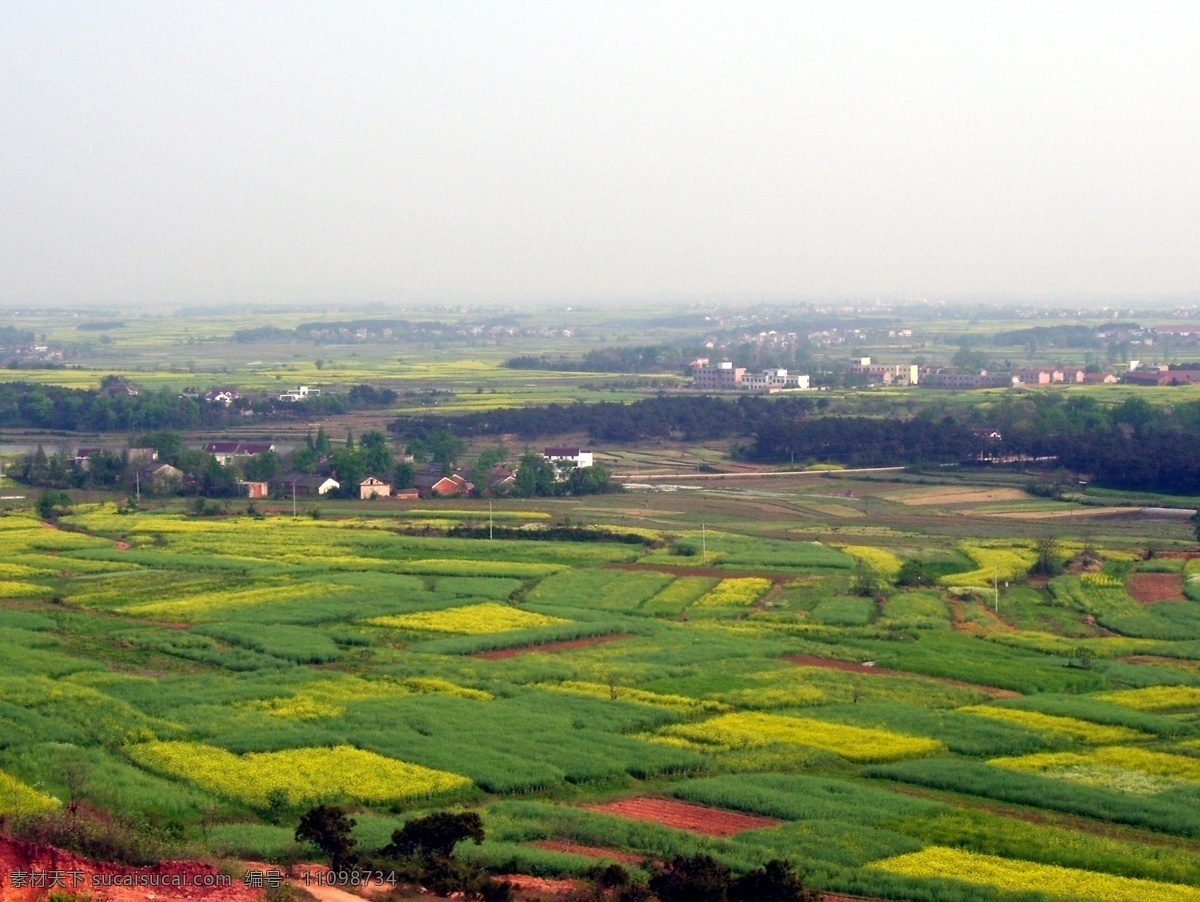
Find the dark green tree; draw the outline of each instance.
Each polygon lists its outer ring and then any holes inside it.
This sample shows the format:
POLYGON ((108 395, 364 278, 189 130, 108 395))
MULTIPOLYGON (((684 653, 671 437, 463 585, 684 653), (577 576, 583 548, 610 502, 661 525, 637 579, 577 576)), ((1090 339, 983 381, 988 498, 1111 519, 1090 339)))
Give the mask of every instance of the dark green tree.
POLYGON ((416 474, 415 466, 411 462, 403 461, 395 465, 392 476, 394 488, 399 489, 409 488, 414 485, 416 474))
POLYGON ((522 497, 530 497, 555 494, 556 473, 554 465, 542 455, 535 452, 528 452, 521 457, 515 479, 514 493, 522 497))
POLYGON ((729 892, 729 902, 816 902, 820 898, 818 893, 805 890, 800 880, 789 863, 783 860, 776 859, 768 862, 761 868, 747 873, 733 882, 729 892))
POLYGON ((244 466, 244 473, 247 479, 263 481, 272 479, 280 474, 282 468, 281 459, 275 451, 266 451, 246 459, 244 466))
POLYGON ((351 834, 356 823, 355 819, 347 817, 345 811, 339 807, 322 805, 309 810, 303 815, 295 832, 295 841, 300 842, 311 842, 323 851, 329 859, 331 869, 335 871, 344 870, 357 860, 357 855, 352 851, 357 841, 351 834))
POLYGON ((649 886, 662 902, 727 902, 731 881, 731 870, 705 853, 692 856, 677 855, 649 880, 649 886))
POLYGON ((358 451, 361 457, 364 468, 367 473, 387 478, 391 472, 394 462, 387 438, 383 433, 375 431, 364 433, 360 440, 358 451))
POLYGON ((427 816, 415 818, 405 823, 404 827, 393 832, 390 844, 384 847, 382 854, 386 857, 415 858, 427 863, 435 860, 452 858, 455 846, 461 841, 472 840, 478 845, 484 841, 485 833, 482 820, 477 812, 435 812, 427 816))

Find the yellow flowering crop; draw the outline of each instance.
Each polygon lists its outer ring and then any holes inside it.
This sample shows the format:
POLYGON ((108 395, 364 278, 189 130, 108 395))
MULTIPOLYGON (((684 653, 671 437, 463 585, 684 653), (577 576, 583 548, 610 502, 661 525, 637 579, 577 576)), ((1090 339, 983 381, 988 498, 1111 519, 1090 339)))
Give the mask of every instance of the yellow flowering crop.
POLYGON ((1012 723, 1042 732, 1060 733, 1078 741, 1095 744, 1115 744, 1146 738, 1145 734, 1130 728, 1102 725, 1070 717, 1044 714, 1040 712, 988 705, 977 705, 958 709, 963 712, 992 718, 1012 723))
POLYGON ((43 586, 22 581, 0 580, 0 597, 9 598, 34 597, 42 597, 52 594, 51 590, 43 586))
POLYGON ((352 586, 307 582, 299 582, 262 588, 226 589, 200 593, 173 600, 139 604, 122 609, 122 613, 140 617, 187 621, 210 619, 232 610, 264 604, 277 604, 338 595, 348 596, 361 591, 352 586))
POLYGON ((880 729, 856 727, 806 718, 798 718, 754 712, 740 712, 720 716, 698 723, 672 726, 663 731, 665 735, 678 737, 698 743, 730 749, 751 747, 779 743, 814 747, 835 753, 853 761, 869 762, 901 759, 941 753, 946 750, 941 742, 926 738, 910 736, 880 729))
POLYGON ((1002 546, 995 546, 964 542, 959 544, 958 548, 976 563, 978 569, 964 573, 954 574, 941 578, 940 583, 946 586, 991 586, 994 579, 1009 581, 1023 578, 1036 561, 1036 552, 1030 547, 1024 547, 1009 543, 1002 546))
POLYGON ((491 602, 479 604, 406 614, 377 617, 366 622, 376 625, 402 629, 452 633, 475 634, 500 632, 567 623, 570 621, 491 602))
POLYGON ((1112 575, 1101 572, 1082 574, 1079 578, 1082 583, 1088 586, 1096 588, 1111 588, 1118 589, 1123 588, 1124 584, 1122 580, 1112 575))
POLYGON ((1112 692, 1101 694, 1098 698, 1121 706, 1143 711, 1161 711, 1200 707, 1200 687, 1180 686, 1153 686, 1145 688, 1112 692))
POLYGON ((599 698, 612 699, 614 691, 618 700, 630 701, 685 712, 727 710, 727 706, 713 700, 659 693, 620 686, 611 687, 607 684, 578 681, 565 681, 558 683, 546 683, 536 684, 539 688, 599 698))
POLYGON ((24 815, 59 807, 59 801, 32 788, 8 774, 0 770, 0 815, 24 815))
POLYGON ((247 703, 245 707, 292 720, 308 720, 326 717, 337 717, 344 713, 348 703, 373 698, 387 698, 423 693, 438 693, 479 700, 491 700, 494 696, 484 691, 462 687, 445 680, 434 678, 413 678, 401 681, 385 680, 369 680, 354 676, 341 676, 332 679, 318 680, 303 685, 293 696, 272 698, 247 703))
POLYGON ((348 746, 329 748, 304 748, 274 752, 237 755, 217 747, 188 742, 151 742, 128 747, 129 756, 143 766, 190 782, 203 789, 255 806, 264 806, 278 796, 292 806, 345 798, 366 803, 387 803, 426 797, 472 785, 466 777, 403 762, 348 746))
POLYGON ((985 885, 1011 892, 1033 891, 1072 898, 1096 899, 1105 902, 1200 902, 1200 888, 1148 880, 1123 877, 1097 872, 974 853, 944 847, 932 846, 918 852, 893 857, 873 863, 870 867, 908 876, 947 878, 985 885))
POLYGON ((896 555, 888 551, 871 546, 853 545, 841 546, 842 550, 871 567, 881 578, 890 581, 895 579, 901 568, 902 562, 896 555))
POLYGON ((1087 752, 1044 753, 993 759, 991 764, 1015 770, 1031 772, 1044 772, 1048 775, 1092 785, 1099 785, 1142 794, 1157 792, 1168 786, 1160 780, 1138 778, 1163 778, 1200 783, 1200 760, 1191 757, 1135 748, 1117 746, 1092 749, 1087 752))
POLYGON ((716 587, 702 597, 695 603, 695 607, 706 608, 744 606, 749 606, 765 593, 771 586, 770 579, 752 578, 731 578, 722 580, 716 587))

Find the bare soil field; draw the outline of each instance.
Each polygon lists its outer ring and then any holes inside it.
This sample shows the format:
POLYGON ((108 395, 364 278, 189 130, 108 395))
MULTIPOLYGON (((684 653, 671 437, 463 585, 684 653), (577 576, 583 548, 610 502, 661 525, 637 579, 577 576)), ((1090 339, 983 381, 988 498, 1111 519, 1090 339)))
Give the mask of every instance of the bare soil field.
POLYGON ((602 804, 585 806, 586 808, 635 820, 649 821, 673 828, 687 830, 711 836, 724 837, 754 829, 776 826, 781 822, 773 819, 692 804, 669 799, 642 797, 633 797, 602 804))
POLYGON ((1031 500, 1031 496, 1019 489, 1011 488, 994 488, 948 487, 944 486, 921 490, 890 493, 882 497, 907 505, 932 506, 943 506, 965 504, 977 504, 1008 501, 1022 501, 1031 500))
POLYGON ((1170 601, 1186 601, 1182 591, 1182 579, 1180 574, 1172 573, 1136 573, 1128 576, 1126 580, 1126 590, 1130 596, 1142 604, 1170 601))
POLYGON ((566 640, 535 645, 510 648, 478 653, 471 656, 479 659, 490 660, 506 659, 529 653, 556 653, 580 649, 618 640, 629 638, 629 634, 616 634, 572 640, 566 640))

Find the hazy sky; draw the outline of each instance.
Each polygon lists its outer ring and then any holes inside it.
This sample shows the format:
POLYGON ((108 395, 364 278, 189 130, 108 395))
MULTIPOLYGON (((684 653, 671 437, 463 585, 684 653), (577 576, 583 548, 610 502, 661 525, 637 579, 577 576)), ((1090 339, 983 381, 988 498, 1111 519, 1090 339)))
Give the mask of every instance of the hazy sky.
POLYGON ((1143 295, 1200 291, 1200 7, 1196 3, 912 2, 465 2, 6 2, 0 5, 0 304, 157 304, 643 298, 1143 295))

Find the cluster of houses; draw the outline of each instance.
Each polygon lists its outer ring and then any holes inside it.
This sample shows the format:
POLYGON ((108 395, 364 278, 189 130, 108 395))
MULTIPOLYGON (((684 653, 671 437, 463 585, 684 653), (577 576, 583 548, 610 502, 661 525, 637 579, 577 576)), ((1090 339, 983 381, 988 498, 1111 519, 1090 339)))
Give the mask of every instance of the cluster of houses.
MULTIPOLYGON (((371 473, 356 483, 357 497, 362 500, 383 499, 414 500, 425 498, 470 496, 478 488, 464 470, 445 474, 433 467, 427 467, 417 473, 412 487, 397 487, 388 479, 371 473)), ((251 499, 264 499, 274 496, 302 498, 321 497, 343 487, 334 476, 292 473, 268 480, 238 479, 239 493, 251 499)), ((183 486, 188 478, 182 470, 159 460, 157 450, 150 448, 128 448, 121 453, 126 464, 134 467, 139 481, 147 487, 183 486)), ((210 441, 202 448, 223 466, 277 449, 272 442, 210 441)), ((578 447, 557 446, 544 448, 544 456, 558 468, 594 466, 594 452, 578 447)), ((509 489, 516 483, 516 470, 497 465, 488 472, 486 489, 499 494, 509 489)), ((77 469, 89 470, 91 457, 112 452, 100 447, 80 447, 75 454, 74 464, 77 469)))
POLYGON ((709 358, 698 358, 690 363, 694 388, 709 391, 752 391, 773 393, 786 390, 808 390, 810 379, 808 375, 791 374, 785 369, 767 369, 759 373, 749 373, 746 368, 734 366, 733 362, 726 360, 711 366, 709 358))

